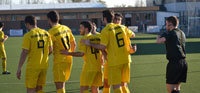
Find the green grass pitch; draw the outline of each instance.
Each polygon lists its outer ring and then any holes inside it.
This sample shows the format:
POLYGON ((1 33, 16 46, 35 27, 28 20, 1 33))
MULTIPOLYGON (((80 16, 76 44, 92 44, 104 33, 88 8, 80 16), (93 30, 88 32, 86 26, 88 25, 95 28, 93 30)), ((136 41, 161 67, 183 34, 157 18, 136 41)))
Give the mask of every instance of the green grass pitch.
MULTIPOLYGON (((136 53, 132 55, 131 72, 131 81, 129 85, 129 89, 131 90, 131 93, 167 93, 166 90, 167 92, 165 85, 165 72, 167 61, 165 57, 165 46, 162 44, 157 44, 155 43, 156 35, 146 34, 136 34, 136 38, 132 39, 132 44, 137 44, 138 49, 136 53)), ((6 41, 5 46, 6 50, 8 59, 7 65, 7 69, 11 72, 11 75, 4 75, 0 74, 0 93, 25 93, 26 89, 24 84, 25 76, 24 78, 25 70, 25 64, 23 67, 22 72, 22 76, 21 80, 17 80, 16 75, 17 68, 21 51, 22 39, 22 37, 11 37, 6 41)), ((189 68, 188 73, 188 79, 186 84, 182 84, 182 88, 181 92, 184 93, 199 93, 200 89, 200 39, 198 38, 189 38, 188 37, 186 46, 187 54, 187 60, 189 68)), ((82 68, 83 62, 82 58, 74 57, 73 60, 73 66, 71 76, 69 80, 66 84, 66 93, 79 93, 79 81, 80 75, 82 68)), ((56 91, 55 86, 53 82, 52 63, 53 63, 52 59, 52 55, 51 54, 49 63, 50 63, 47 76, 47 83, 44 89, 46 93, 56 93, 56 91)), ((80 36, 75 36, 76 39, 78 43, 80 36)), ((2 67, 0 63, 0 72, 2 72, 2 67)))

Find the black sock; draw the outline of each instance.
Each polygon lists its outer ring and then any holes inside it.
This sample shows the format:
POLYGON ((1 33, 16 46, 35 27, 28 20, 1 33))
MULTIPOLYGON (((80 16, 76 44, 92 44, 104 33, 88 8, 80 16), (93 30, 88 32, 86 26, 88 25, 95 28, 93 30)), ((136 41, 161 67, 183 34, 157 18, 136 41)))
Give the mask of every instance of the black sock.
POLYGON ((178 91, 174 90, 170 93, 178 93, 176 92, 178 91))
POLYGON ((174 90, 170 93, 180 93, 180 90, 176 90, 178 91, 174 90))

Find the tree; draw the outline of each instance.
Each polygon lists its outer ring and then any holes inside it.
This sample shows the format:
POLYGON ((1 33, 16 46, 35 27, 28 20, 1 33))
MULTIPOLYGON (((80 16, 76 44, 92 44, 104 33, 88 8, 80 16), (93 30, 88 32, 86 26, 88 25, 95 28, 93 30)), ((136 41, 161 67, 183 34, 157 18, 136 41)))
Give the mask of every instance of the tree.
POLYGON ((72 0, 72 2, 82 2, 82 0, 72 0))
POLYGON ((142 0, 137 0, 135 4, 135 7, 144 7, 145 5, 144 1, 142 0))
POLYGON ((123 4, 119 5, 114 5, 114 7, 127 7, 127 5, 126 4, 123 4))
POLYGON ((107 6, 105 1, 99 0, 98 2, 106 6, 107 6))
POLYGON ((57 0, 59 4, 60 3, 65 3, 65 0, 57 0))
POLYGON ((91 2, 91 0, 86 0, 86 2, 91 2))
POLYGON ((11 3, 11 1, 9 0, 0 0, 0 5, 7 5, 11 3))

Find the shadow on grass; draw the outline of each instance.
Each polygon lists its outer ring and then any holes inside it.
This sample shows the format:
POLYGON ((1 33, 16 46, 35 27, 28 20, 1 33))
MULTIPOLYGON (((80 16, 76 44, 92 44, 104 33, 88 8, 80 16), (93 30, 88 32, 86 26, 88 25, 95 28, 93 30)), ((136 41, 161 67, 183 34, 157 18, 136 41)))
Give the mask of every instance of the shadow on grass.
MULTIPOLYGON (((161 54, 166 54, 166 52, 165 45, 163 44, 149 43, 141 43, 137 44, 137 52, 134 54, 131 55, 146 55, 161 54)), ((200 42, 187 42, 186 45, 186 53, 200 53, 200 48, 199 50, 200 46, 200 42)))
POLYGON ((130 40, 156 40, 156 37, 148 37, 146 38, 130 38, 130 40))
MULTIPOLYGON (((64 91, 66 91, 66 93, 79 93, 80 91, 80 89, 69 89, 64 91)), ((56 93, 56 91, 48 91, 50 92, 45 92, 48 93, 56 93)))
MULTIPOLYGON (((165 76, 167 74, 158 74, 156 75, 146 75, 134 76, 130 78, 141 78, 154 77, 165 76)), ((200 73, 200 71, 192 71, 188 72, 188 74, 196 73, 200 73)))

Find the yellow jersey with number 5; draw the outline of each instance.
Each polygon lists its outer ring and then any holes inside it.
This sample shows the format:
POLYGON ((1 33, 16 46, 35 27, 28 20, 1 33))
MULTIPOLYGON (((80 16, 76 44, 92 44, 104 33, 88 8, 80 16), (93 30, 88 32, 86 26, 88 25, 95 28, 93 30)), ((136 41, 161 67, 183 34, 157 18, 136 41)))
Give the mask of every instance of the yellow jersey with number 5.
POLYGON ((107 54, 108 66, 114 66, 127 63, 131 62, 130 54, 129 53, 127 49, 129 47, 130 41, 128 41, 128 34, 126 30, 128 29, 125 26, 117 24, 116 24, 111 23, 107 25, 101 32, 101 44, 105 45, 107 49, 107 54))
POLYGON ((49 47, 53 45, 52 44, 51 38, 48 32, 44 30, 39 28, 35 28, 35 29, 30 30, 30 32, 26 33, 23 38, 23 41, 22 48, 27 50, 29 51, 28 55, 27 66, 26 68, 35 68, 33 69, 42 68, 48 68, 49 52, 49 47))
POLYGON ((68 56, 60 54, 60 50, 67 50, 71 51, 71 43, 69 42, 73 42, 75 39, 71 31, 71 29, 66 26, 62 25, 58 24, 60 25, 56 25, 51 28, 48 32, 50 33, 53 43, 53 51, 54 59, 54 63, 66 62, 70 63, 73 62, 69 60, 72 60, 72 56, 68 56))
POLYGON ((89 34, 84 36, 80 39, 79 44, 79 51, 84 53, 83 59, 84 59, 83 71, 101 71, 101 51, 97 49, 92 48, 91 46, 87 46, 81 43, 82 38, 83 39, 88 40, 90 40, 90 43, 99 44, 100 42, 100 34, 92 35, 94 34, 89 34))

